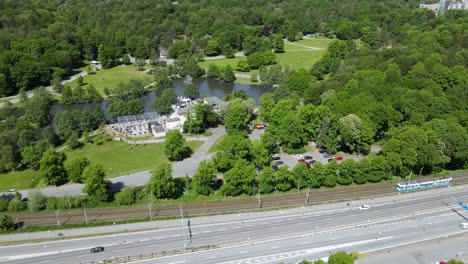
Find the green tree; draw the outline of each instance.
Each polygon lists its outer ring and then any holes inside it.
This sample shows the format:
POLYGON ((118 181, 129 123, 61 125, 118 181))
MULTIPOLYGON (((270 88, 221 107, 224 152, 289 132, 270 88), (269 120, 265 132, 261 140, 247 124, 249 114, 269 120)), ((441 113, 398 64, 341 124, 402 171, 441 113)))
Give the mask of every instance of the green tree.
POLYGON ((89 160, 85 157, 80 157, 70 161, 66 166, 66 170, 68 175, 69 180, 76 183, 82 183, 84 179, 82 176, 83 174, 84 169, 89 165, 89 160))
POLYGON ((328 263, 331 264, 353 264, 355 259, 354 256, 343 251, 338 251, 338 252, 331 254, 328 259, 328 263))
POLYGON ((220 44, 218 40, 214 39, 212 39, 208 41, 204 51, 207 56, 216 56, 220 54, 221 52, 220 44))
POLYGON ((0 219, 0 230, 5 231, 11 231, 15 229, 15 226, 12 217, 4 213, 0 219))
POLYGON ((292 178, 294 179, 294 183, 298 190, 302 187, 306 187, 308 184, 307 182, 309 173, 308 170, 307 166, 305 162, 297 162, 292 171, 292 178))
POLYGON ((50 145, 55 147, 56 146, 59 144, 59 138, 55 132, 50 125, 46 127, 45 127, 41 133, 41 137, 49 143, 50 145))
POLYGON ((190 153, 187 148, 187 147, 184 146, 185 142, 185 140, 183 136, 180 132, 179 130, 171 130, 166 133, 165 146, 165 153, 170 161, 178 161, 182 160, 187 157, 190 153))
POLYGON ((174 91, 173 89, 166 89, 162 92, 161 96, 157 97, 154 103, 153 104, 153 108, 158 112, 161 114, 165 114, 169 113, 172 109, 171 105, 177 101, 177 96, 174 91))
POLYGON ((123 56, 123 64, 128 65, 132 64, 131 63, 130 57, 126 54, 123 56))
POLYGON ((192 190, 196 193, 202 195, 209 195, 214 192, 216 181, 216 176, 215 174, 216 170, 213 162, 203 160, 199 165, 196 172, 193 176, 192 183, 192 190))
POLYGON ((273 192, 275 189, 276 183, 275 178, 275 174, 274 170, 270 167, 267 167, 259 174, 258 179, 258 185, 259 191, 263 194, 267 194, 273 192))
POLYGON ((283 36, 279 34, 275 35, 274 34, 273 48, 275 53, 284 53, 284 45, 283 36))
POLYGON ((64 87, 61 92, 61 99, 63 104, 66 105, 70 105, 74 103, 74 99, 72 89, 68 85, 64 87))
POLYGON ((236 79, 236 77, 232 68, 230 65, 227 65, 227 66, 223 68, 222 80, 226 81, 224 82, 233 83, 236 79))
POLYGON ((231 135, 239 134, 240 135, 245 135, 247 134, 246 127, 247 124, 250 119, 250 116, 246 107, 241 103, 235 103, 229 110, 226 115, 224 119, 224 123, 226 127, 228 130, 228 134, 231 135))
POLYGON ((27 100, 24 107, 25 109, 25 118, 32 123, 36 124, 41 127, 43 127, 49 124, 50 118, 49 110, 50 110, 51 99, 49 94, 43 87, 39 87, 41 88, 36 89, 33 97, 27 100))
POLYGON ((192 99, 193 100, 199 97, 199 90, 198 86, 192 83, 191 83, 185 88, 184 93, 184 95, 187 97, 192 99))
POLYGON ((45 195, 41 192, 39 190, 35 190, 30 192, 29 191, 28 197, 27 206, 31 212, 36 212, 40 211, 46 208, 46 203, 47 199, 45 195))
POLYGON ((255 177, 256 173, 254 165, 243 159, 238 159, 230 170, 225 173, 224 178, 224 184, 221 188, 222 193, 228 196, 236 196, 244 193, 248 194, 252 194, 253 189, 255 181, 255 177))
POLYGON ((239 60, 239 61, 235 69, 238 71, 243 72, 249 72, 250 70, 249 64, 248 64, 247 60, 239 60))
POLYGON ((464 262, 460 260, 455 259, 451 259, 446 263, 449 264, 464 264, 464 262))
POLYGON ((57 152, 53 149, 48 149, 44 154, 40 161, 40 170, 41 174, 45 181, 49 185, 55 185, 57 186, 67 182, 67 176, 66 171, 63 164, 66 158, 65 154, 61 152, 57 152))
POLYGON ((8 211, 11 212, 18 212, 23 211, 26 207, 26 203, 20 199, 14 199, 9 202, 8 211))
POLYGON ((276 180, 275 178, 276 184, 276 189, 283 192, 288 191, 292 188, 293 178, 291 173, 289 170, 288 166, 281 166, 276 173, 276 180))
POLYGON ((169 162, 164 162, 152 171, 152 175, 150 181, 147 186, 149 192, 159 199, 170 199, 176 197, 177 189, 174 178, 172 176, 172 166, 169 162))
POLYGON ((105 179, 105 173, 104 169, 101 165, 95 164, 89 164, 83 171, 82 176, 85 180, 85 185, 82 191, 87 194, 89 198, 90 203, 94 205, 98 205, 102 202, 108 201, 110 193, 110 182, 105 179))

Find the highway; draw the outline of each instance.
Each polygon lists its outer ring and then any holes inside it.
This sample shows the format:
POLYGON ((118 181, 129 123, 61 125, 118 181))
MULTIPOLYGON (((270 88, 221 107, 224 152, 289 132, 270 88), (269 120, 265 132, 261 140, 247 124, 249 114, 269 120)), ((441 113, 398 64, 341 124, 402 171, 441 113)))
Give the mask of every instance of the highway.
POLYGON ((358 210, 359 201, 350 206, 327 205, 316 208, 307 206, 307 210, 279 211, 253 219, 241 220, 226 216, 226 221, 219 220, 219 215, 214 222, 203 222, 196 218, 190 219, 192 241, 188 247, 198 248, 211 245, 212 249, 165 256, 156 259, 136 260, 136 256, 145 256, 175 249, 181 250, 190 242, 187 221, 174 220, 172 226, 145 231, 42 243, 0 247, 0 262, 15 263, 88 263, 101 260, 120 259, 131 256, 131 260, 126 263, 227 263, 231 264, 254 263, 294 263, 299 260, 323 258, 338 250, 365 252, 395 247, 420 241, 459 234, 468 238, 468 230, 462 230, 457 226, 462 222, 467 222, 468 213, 449 198, 453 195, 459 200, 468 200, 468 191, 464 186, 426 192, 419 197, 408 199, 375 199, 369 203, 370 210, 358 210), (88 249, 95 246, 105 246, 105 252, 91 254, 88 249))

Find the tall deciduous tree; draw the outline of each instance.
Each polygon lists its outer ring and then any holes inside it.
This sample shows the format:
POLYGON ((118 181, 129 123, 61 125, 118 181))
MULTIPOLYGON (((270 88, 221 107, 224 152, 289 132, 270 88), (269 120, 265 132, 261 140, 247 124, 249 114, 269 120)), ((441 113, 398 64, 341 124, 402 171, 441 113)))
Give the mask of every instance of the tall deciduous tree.
POLYGON ((213 162, 208 161, 204 160, 199 165, 196 172, 193 176, 192 185, 192 189, 195 193, 203 195, 210 195, 214 190, 216 182, 216 176, 215 174, 216 170, 213 162))
POLYGON ((252 194, 254 186, 256 173, 255 168, 252 164, 245 160, 241 159, 237 160, 232 169, 231 169, 225 173, 224 178, 225 183, 221 188, 222 193, 229 196, 236 196, 244 193, 248 194, 252 194))
POLYGON ((104 169, 101 165, 95 164, 89 164, 83 171, 83 177, 85 180, 85 185, 82 191, 87 194, 89 198, 89 200, 92 204, 96 205, 109 199, 110 191, 110 182, 105 179, 105 173, 104 169))
POLYGON ((165 148, 165 153, 170 161, 177 161, 182 160, 187 157, 189 153, 188 148, 184 146, 185 142, 185 140, 179 130, 171 130, 166 133, 165 148))
POLYGON ((177 189, 174 178, 172 176, 172 166, 169 162, 164 162, 152 171, 152 175, 150 181, 147 186, 148 191, 156 197, 160 199, 165 199, 174 198, 176 194, 177 189))
POLYGON ((192 83, 190 83, 185 89, 184 91, 184 95, 187 97, 191 98, 192 100, 198 98, 199 96, 199 90, 198 86, 192 83))
POLYGON ((40 162, 40 171, 42 176, 47 184, 60 185, 67 182, 67 176, 66 171, 63 164, 66 158, 65 154, 61 152, 57 152, 53 149, 48 149, 44 154, 40 162))
POLYGON ((89 160, 85 157, 80 157, 71 161, 66 165, 66 169, 68 176, 69 180, 76 183, 80 183, 84 180, 86 180, 83 176, 83 172, 85 168, 89 165, 89 160))
POLYGON ((246 127, 247 124, 250 119, 250 114, 249 116, 248 111, 245 106, 241 103, 235 103, 229 110, 226 115, 224 119, 224 123, 226 127, 228 130, 228 134, 230 135, 234 135, 236 134, 241 135, 245 135, 247 134, 246 127))

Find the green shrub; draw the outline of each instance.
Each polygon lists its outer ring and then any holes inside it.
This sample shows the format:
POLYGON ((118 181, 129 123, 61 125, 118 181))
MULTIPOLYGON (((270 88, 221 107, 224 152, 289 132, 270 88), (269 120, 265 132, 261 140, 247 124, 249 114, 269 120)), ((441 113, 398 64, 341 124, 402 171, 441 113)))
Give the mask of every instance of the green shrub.
POLYGON ((4 214, 0 219, 0 230, 7 231, 15 230, 14 229, 14 223, 12 217, 6 214, 4 214))
POLYGON ((284 151, 289 154, 302 154, 306 152, 305 148, 301 147, 302 148, 294 149, 284 148, 284 151))
POLYGON ((116 204, 121 205, 130 205, 134 203, 135 201, 136 195, 135 187, 126 187, 123 189, 115 195, 115 199, 114 200, 116 204))
POLYGON ((50 197, 47 199, 46 206, 46 210, 56 210, 57 208, 57 197, 50 197))
POLYGON ((69 198, 67 197, 58 197, 57 200, 57 209, 64 210, 70 209, 70 205, 69 201, 71 202, 69 198))
POLYGON ((23 211, 26 207, 26 203, 21 200, 13 199, 15 200, 10 201, 8 208, 8 211, 13 212, 18 212, 23 211))
POLYGON ((27 205, 30 211, 31 210, 33 212, 37 212, 42 210, 46 208, 46 204, 47 200, 46 196, 41 192, 37 190, 36 190, 29 193, 28 198, 27 205))
POLYGON ((0 212, 3 212, 7 210, 8 208, 8 201, 6 199, 0 198, 0 212))

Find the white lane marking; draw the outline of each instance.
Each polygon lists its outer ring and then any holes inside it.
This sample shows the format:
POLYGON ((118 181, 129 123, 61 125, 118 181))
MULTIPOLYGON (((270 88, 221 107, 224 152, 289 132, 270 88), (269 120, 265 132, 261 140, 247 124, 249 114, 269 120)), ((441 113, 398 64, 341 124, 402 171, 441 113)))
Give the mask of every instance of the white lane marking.
POLYGON ((240 254, 244 254, 249 252, 248 251, 241 251, 240 254))
MULTIPOLYGON (((334 245, 320 247, 302 250, 286 252, 268 255, 242 259, 233 261, 224 262, 219 264, 228 264, 249 263, 267 263, 272 261, 268 259, 273 257, 276 261, 285 259, 294 258, 301 256, 317 253, 325 251, 329 251, 341 248, 374 242, 374 239, 370 239, 366 240, 353 242, 334 245)), ((386 237, 380 239, 387 239, 392 237, 386 237)))
POLYGON ((218 229, 218 231, 226 231, 228 229, 223 229, 225 228, 221 229, 218 229))
POLYGON ((187 261, 177 261, 179 262, 174 262, 168 264, 175 264, 184 263, 187 261))
POLYGON ((207 257, 207 259, 213 259, 217 257, 215 256, 211 256, 207 257))
POLYGON ((47 263, 51 261, 46 260, 44 261, 40 261, 39 263, 47 263))
POLYGON ((276 249, 281 247, 279 246, 275 246, 271 247, 271 249, 276 249))
POLYGON ((142 240, 138 240, 141 242, 149 241, 151 239, 140 239, 142 240))
POLYGON ((182 235, 171 235, 171 237, 175 238, 176 237, 180 237, 182 235))
POLYGON ((167 237, 157 237, 159 238, 155 238, 158 239, 165 239, 167 237))
MULTIPOLYGON (((87 257, 89 255, 79 255, 78 258, 87 257)), ((42 263, 41 261, 40 263, 42 263)))
POLYGON ((113 252, 125 251, 123 250, 125 249, 119 249, 115 250, 110 250, 113 252))

